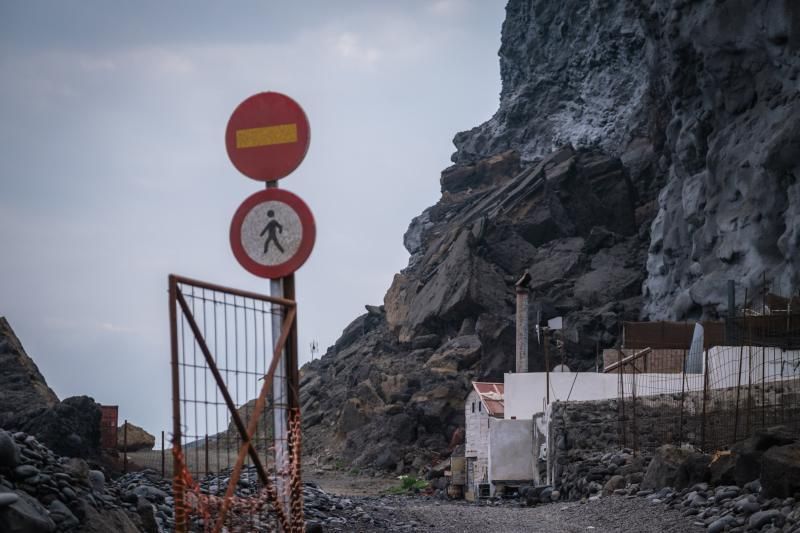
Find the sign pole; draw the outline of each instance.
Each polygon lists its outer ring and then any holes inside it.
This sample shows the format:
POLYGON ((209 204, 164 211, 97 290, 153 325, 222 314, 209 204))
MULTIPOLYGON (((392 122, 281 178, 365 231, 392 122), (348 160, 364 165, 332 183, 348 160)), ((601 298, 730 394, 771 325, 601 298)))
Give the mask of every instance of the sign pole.
MULTIPOLYGON (((288 361, 286 350, 284 350, 274 373, 272 387, 273 399, 274 448, 276 471, 276 490, 278 499, 285 510, 289 510, 289 497, 287 479, 289 460, 287 445, 288 441, 288 399, 287 389, 288 361)), ((273 343, 279 338, 282 328, 282 307, 272 304, 272 319, 271 323, 273 343)), ((270 279, 270 296, 278 298, 284 298, 283 279, 270 279)), ((278 181, 270 181, 265 184, 267 189, 278 188, 278 181)))

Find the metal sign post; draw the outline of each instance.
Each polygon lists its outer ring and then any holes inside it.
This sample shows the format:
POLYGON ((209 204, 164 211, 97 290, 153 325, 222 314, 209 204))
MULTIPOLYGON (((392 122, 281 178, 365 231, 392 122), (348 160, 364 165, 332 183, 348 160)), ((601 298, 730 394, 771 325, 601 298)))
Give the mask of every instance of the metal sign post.
MULTIPOLYGON (((247 198, 236 211, 230 228, 230 242, 235 257, 244 268, 254 275, 270 279, 270 293, 273 298, 295 300, 294 272, 307 260, 314 246, 316 231, 314 219, 309 208, 298 196, 278 187, 277 180, 286 176, 296 169, 305 157, 310 142, 310 129, 304 110, 293 100, 283 94, 269 92, 257 94, 243 101, 232 114, 226 129, 226 146, 230 159, 237 169, 250 178, 266 182, 266 189, 247 198)), ((292 429, 299 432, 299 384, 297 322, 295 315, 272 378, 275 465, 277 497, 284 509, 290 509, 302 520, 302 493, 299 481, 299 461, 300 454, 298 438, 290 439, 292 429), (290 481, 290 469, 295 469, 295 483, 290 481)), ((281 336, 284 322, 280 307, 273 306, 272 333, 275 343, 281 336)))

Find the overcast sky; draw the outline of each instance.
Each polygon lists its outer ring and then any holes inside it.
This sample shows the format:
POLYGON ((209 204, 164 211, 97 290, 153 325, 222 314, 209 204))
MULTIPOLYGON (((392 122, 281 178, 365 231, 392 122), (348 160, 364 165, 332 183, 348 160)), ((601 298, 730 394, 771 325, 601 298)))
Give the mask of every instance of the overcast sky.
POLYGON ((485 122, 497 108, 500 87, 498 57, 504 0, 354 1, 121 2, 20 0, 0 2, 0 308, 59 397, 87 394, 104 404, 120 404, 120 416, 155 432, 170 428, 167 276, 170 272, 265 293, 270 283, 245 272, 233 258, 228 241, 229 222, 240 202, 264 186, 239 174, 227 159, 223 136, 229 115, 240 101, 254 93, 270 90, 289 94, 306 109, 313 138, 305 162, 280 184, 303 198, 315 214, 318 231, 315 250, 297 275, 301 363, 310 359, 309 343, 316 338, 323 353, 367 304, 380 304, 394 274, 408 263, 401 239, 411 219, 439 198, 439 173, 449 164, 453 134, 485 122))

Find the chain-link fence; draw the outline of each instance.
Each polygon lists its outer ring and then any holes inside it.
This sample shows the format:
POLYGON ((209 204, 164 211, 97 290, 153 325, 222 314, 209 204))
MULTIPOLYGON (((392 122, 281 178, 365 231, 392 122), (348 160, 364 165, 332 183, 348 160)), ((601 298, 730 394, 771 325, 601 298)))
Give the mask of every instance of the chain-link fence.
POLYGON ((616 356, 606 357, 606 370, 617 374, 619 395, 618 410, 620 444, 639 450, 652 450, 661 445, 689 443, 707 451, 729 446, 750 436, 760 429, 780 425, 800 436, 800 305, 792 309, 791 300, 767 294, 773 305, 764 304, 760 310, 746 309, 724 321, 693 324, 675 323, 626 323, 625 349, 618 350, 616 356))

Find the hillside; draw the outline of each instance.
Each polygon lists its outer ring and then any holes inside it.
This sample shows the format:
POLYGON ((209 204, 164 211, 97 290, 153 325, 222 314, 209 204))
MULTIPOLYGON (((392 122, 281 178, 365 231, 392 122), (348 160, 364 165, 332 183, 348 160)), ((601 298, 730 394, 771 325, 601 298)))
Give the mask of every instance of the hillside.
MULTIPOLYGON (((463 422, 463 400, 473 379, 499 379, 514 366, 513 282, 527 269, 532 277, 532 303, 543 319, 564 315, 564 352, 553 351, 574 369, 593 369, 596 349, 615 344, 621 320, 710 318, 726 312, 725 280, 732 279, 752 294, 765 275, 775 292, 790 294, 798 289, 800 177, 800 6, 790 1, 584 1, 510 0, 499 53, 503 86, 498 112, 484 124, 455 136, 454 165, 441 172, 441 199, 412 221, 403 241, 410 254, 408 266, 396 275, 381 307, 367 306, 367 313, 354 320, 322 358, 302 367, 301 393, 307 454, 321 460, 401 471, 420 467, 438 454, 446 454, 452 434, 463 422)), ((531 346, 531 370, 543 369, 540 345, 531 346)))

